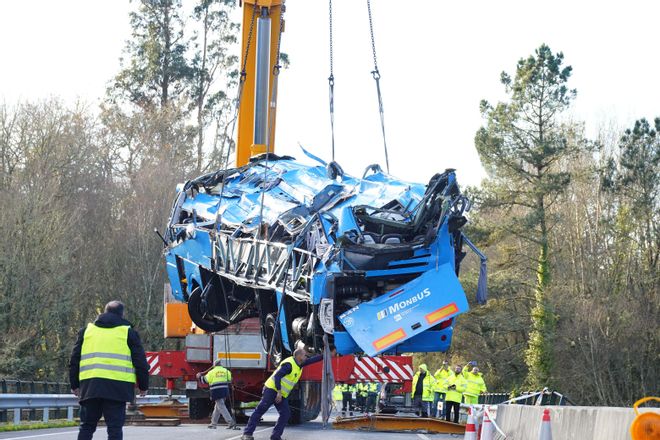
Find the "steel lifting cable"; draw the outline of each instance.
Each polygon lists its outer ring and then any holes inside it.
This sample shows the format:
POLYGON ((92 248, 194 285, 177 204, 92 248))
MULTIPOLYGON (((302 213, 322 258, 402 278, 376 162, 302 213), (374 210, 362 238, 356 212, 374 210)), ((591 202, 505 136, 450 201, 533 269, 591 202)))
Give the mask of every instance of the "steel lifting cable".
POLYGON ((329 108, 330 116, 331 138, 331 145, 332 161, 335 161, 335 147, 334 124, 334 83, 333 60, 333 23, 332 0, 329 0, 329 62, 330 74, 328 78, 329 90, 329 108))
POLYGON ((387 172, 390 172, 388 152, 386 140, 385 129, 384 114, 383 103, 380 85, 380 80, 381 76, 378 68, 374 34, 373 27, 373 23, 370 0, 367 0, 367 4, 369 23, 371 41, 374 65, 374 69, 371 73, 375 81, 376 85, 378 102, 380 117, 383 141, 387 172))

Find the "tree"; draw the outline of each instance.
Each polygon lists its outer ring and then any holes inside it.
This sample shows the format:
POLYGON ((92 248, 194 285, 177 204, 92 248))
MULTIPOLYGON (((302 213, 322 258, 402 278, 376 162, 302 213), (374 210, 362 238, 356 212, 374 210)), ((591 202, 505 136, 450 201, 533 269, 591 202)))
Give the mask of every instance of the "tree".
POLYGON ((196 122, 197 140, 196 144, 197 160, 196 172, 201 172, 203 167, 204 134, 212 121, 216 120, 216 127, 226 116, 226 112, 229 108, 228 89, 236 86, 237 73, 236 68, 238 57, 230 53, 230 47, 238 42, 236 36, 240 29, 239 25, 230 19, 231 8, 235 7, 235 0, 200 0, 193 12, 193 19, 198 23, 199 27, 194 36, 194 53, 191 63, 192 74, 190 80, 189 94, 196 114, 196 122), (218 78, 224 78, 224 83, 220 88, 212 89, 218 78))
POLYGON ((532 326, 526 352, 529 386, 538 386, 549 384, 553 364, 553 339, 556 319, 548 300, 551 277, 549 239, 550 227, 549 209, 570 183, 570 175, 556 166, 559 160, 577 151, 578 147, 567 139, 567 127, 559 123, 559 117, 576 95, 576 90, 566 87, 572 71, 571 66, 563 66, 564 57, 562 53, 554 53, 544 43, 530 57, 518 61, 514 78, 504 72, 500 76, 510 100, 492 105, 485 100, 481 102, 481 112, 487 123, 476 133, 475 144, 489 177, 485 183, 482 210, 504 210, 507 214, 495 231, 503 241, 514 237, 525 243, 521 256, 533 263, 528 272, 534 274, 533 291, 534 295, 531 313, 532 326))
POLYGON ((660 246, 660 228, 657 220, 660 215, 660 151, 660 117, 655 119, 653 127, 645 118, 636 121, 633 128, 625 130, 619 144, 619 153, 618 164, 614 157, 609 160, 604 176, 604 183, 605 187, 621 196, 623 207, 628 209, 632 215, 639 219, 643 227, 638 232, 638 241, 648 269, 653 270, 657 269, 660 246))
POLYGON ((189 43, 184 37, 184 26, 181 0, 140 0, 138 9, 130 13, 130 22, 132 29, 132 39, 128 41, 125 50, 125 58, 121 59, 122 69, 115 78, 108 92, 113 101, 128 101, 143 109, 164 108, 173 100, 177 100, 184 94, 186 85, 192 74, 186 55, 189 43))

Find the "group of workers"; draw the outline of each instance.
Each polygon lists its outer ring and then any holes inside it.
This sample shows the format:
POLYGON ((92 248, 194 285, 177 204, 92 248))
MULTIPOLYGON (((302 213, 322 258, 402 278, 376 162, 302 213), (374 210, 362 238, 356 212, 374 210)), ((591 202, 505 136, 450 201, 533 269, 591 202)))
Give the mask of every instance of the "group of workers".
MULTIPOLYGON (((144 396, 149 386, 149 368, 139 335, 132 327, 131 323, 124 319, 124 304, 119 301, 111 301, 105 307, 104 313, 100 314, 97 319, 80 330, 71 355, 69 372, 72 393, 79 397, 80 409, 80 427, 77 440, 91 440, 101 417, 105 419, 109 440, 122 440, 126 412, 126 403, 133 400, 135 384, 139 389, 139 395, 144 396)), ((303 367, 322 360, 322 355, 309 357, 305 348, 297 348, 290 357, 283 360, 265 383, 261 399, 243 430, 241 440, 253 440, 253 433, 265 412, 274 405, 279 413, 279 418, 271 433, 270 440, 279 440, 290 417, 288 397, 301 377, 303 367)), ((239 429, 225 403, 231 392, 232 373, 217 360, 210 369, 197 375, 198 380, 209 385, 211 399, 216 402, 209 428, 216 428, 222 415, 229 429, 239 429)), ((331 346, 330 355, 335 356, 336 350, 331 346)))
POLYGON ((456 365, 452 371, 448 362, 444 361, 441 367, 431 375, 426 364, 421 364, 413 378, 413 387, 412 394, 414 407, 418 410, 418 414, 423 417, 438 417, 458 424, 460 406, 461 402, 468 404, 477 404, 479 395, 487 391, 485 382, 476 362, 472 361, 463 367, 456 365), (442 410, 438 411, 438 405, 442 401, 442 410))
MULTIPOLYGON (((136 383, 143 396, 149 387, 148 363, 138 334, 123 317, 124 304, 119 301, 111 301, 106 306, 104 312, 92 323, 81 329, 73 349, 70 362, 70 379, 72 392, 80 398, 80 428, 77 440, 90 440, 95 432, 99 419, 104 416, 110 440, 121 440, 127 402, 133 399, 133 389, 136 383)), ((413 403, 421 416, 443 417, 458 424, 460 403, 476 404, 480 394, 486 392, 485 382, 475 362, 471 361, 464 367, 456 366, 452 372, 447 362, 431 376, 426 364, 421 364, 413 378, 412 391, 413 403), (438 405, 442 401, 442 410, 438 414, 438 405)), ((309 357, 304 348, 297 348, 290 357, 284 359, 265 383, 261 400, 243 430, 242 440, 254 440, 252 435, 265 412, 274 405, 279 413, 279 418, 271 434, 271 440, 279 440, 290 417, 290 412, 287 398, 301 377, 303 367, 322 360, 322 355, 309 357)), ((210 369, 197 375, 198 380, 209 385, 211 399, 216 402, 209 428, 216 428, 222 415, 230 429, 238 429, 235 421, 226 405, 232 381, 231 372, 216 361, 210 369)), ((357 411, 375 413, 380 385, 373 382, 358 382, 354 384, 337 384, 332 394, 335 405, 342 400, 342 413, 357 411)), ((336 352, 332 347, 330 355, 335 356, 336 352)))
POLYGON ((380 390, 380 384, 375 382, 358 382, 354 384, 338 383, 333 390, 332 394, 332 398, 335 408, 339 411, 339 403, 341 400, 341 410, 343 417, 348 413, 351 417, 354 411, 361 412, 375 412, 377 403, 377 397, 380 390))

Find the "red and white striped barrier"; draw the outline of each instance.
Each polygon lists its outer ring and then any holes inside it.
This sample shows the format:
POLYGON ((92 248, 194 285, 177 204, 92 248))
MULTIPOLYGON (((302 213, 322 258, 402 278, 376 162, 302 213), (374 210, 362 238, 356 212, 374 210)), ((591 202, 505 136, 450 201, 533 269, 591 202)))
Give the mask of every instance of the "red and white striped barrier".
POLYGON ((161 370, 159 362, 159 356, 156 352, 156 354, 147 354, 146 358, 149 365, 149 375, 155 376, 159 374, 161 370))
POLYGON ((411 365, 406 364, 401 365, 393 360, 376 357, 356 357, 353 371, 350 376, 350 378, 357 381, 392 382, 400 382, 412 380, 414 373, 411 365), (387 366, 390 372, 385 372, 387 366))

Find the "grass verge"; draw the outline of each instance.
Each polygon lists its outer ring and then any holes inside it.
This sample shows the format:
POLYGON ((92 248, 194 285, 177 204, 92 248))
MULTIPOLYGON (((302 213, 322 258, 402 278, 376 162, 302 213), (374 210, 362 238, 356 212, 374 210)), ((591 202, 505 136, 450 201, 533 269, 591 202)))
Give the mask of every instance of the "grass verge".
POLYGON ((63 420, 58 421, 51 421, 46 423, 40 422, 25 422, 17 425, 15 424, 0 424, 0 432, 5 432, 18 431, 40 429, 54 428, 71 427, 78 426, 79 422, 73 421, 63 420))

